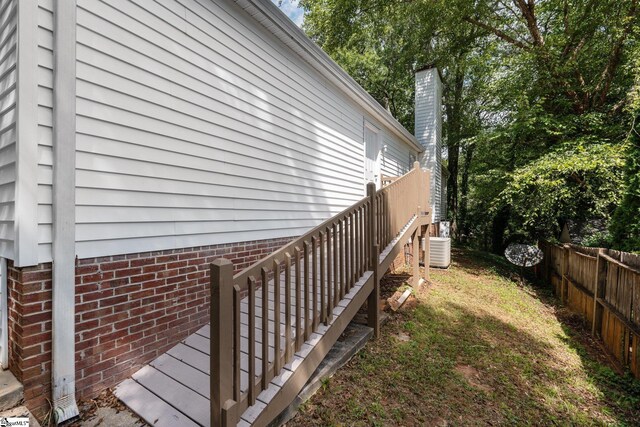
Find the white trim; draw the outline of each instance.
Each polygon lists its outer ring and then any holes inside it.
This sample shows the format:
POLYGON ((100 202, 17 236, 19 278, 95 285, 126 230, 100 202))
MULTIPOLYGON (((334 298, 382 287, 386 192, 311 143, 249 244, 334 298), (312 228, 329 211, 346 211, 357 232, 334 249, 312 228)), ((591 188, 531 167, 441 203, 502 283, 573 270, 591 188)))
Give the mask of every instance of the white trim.
POLYGON ((17 18, 18 22, 17 27, 18 38, 17 45, 17 91, 16 147, 15 222, 15 265, 19 267, 36 265, 38 261, 37 194, 37 176, 36 172, 38 159, 37 144, 38 135, 37 120, 38 113, 37 96, 37 59, 38 55, 37 36, 37 0, 32 0, 18 0, 17 18))
POLYGON ((5 258, 0 258, 0 371, 8 368, 8 310, 7 261, 5 258))
POLYGON ((276 6, 269 0, 234 0, 241 8, 245 10, 269 31, 313 67, 317 71, 343 91, 375 118, 385 124, 408 145, 419 152, 425 151, 415 137, 408 131, 345 71, 337 64, 298 27, 276 6))
POLYGON ((374 143, 378 151, 376 155, 374 175, 375 179, 373 182, 375 183, 377 189, 381 188, 382 182, 382 173, 384 157, 384 151, 380 131, 378 127, 365 119, 364 123, 363 134, 364 158, 365 165, 364 169, 364 173, 365 195, 366 193, 366 188, 369 178, 367 172, 367 160, 372 160, 367 157, 367 151, 371 142, 367 143, 366 132, 367 128, 376 135, 376 140, 374 143))
POLYGON ((60 423, 78 415, 78 410, 75 398, 75 172, 76 150, 76 2, 73 0, 55 1, 54 21, 53 118, 53 226, 52 252, 53 258, 52 329, 52 392, 55 421, 60 423))

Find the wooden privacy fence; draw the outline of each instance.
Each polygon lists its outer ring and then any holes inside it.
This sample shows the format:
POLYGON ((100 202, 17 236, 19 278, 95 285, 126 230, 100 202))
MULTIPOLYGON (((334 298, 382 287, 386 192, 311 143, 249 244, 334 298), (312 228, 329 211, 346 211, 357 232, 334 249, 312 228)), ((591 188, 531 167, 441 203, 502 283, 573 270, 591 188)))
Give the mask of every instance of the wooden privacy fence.
MULTIPOLYGON (((361 278, 373 276, 374 286, 368 299, 369 321, 377 336, 379 332, 379 264, 380 254, 407 226, 426 216, 420 209, 428 205, 428 172, 422 171, 417 162, 411 171, 378 191, 372 183, 367 186, 367 196, 267 257, 234 276, 232 263, 223 259, 217 260, 211 267, 212 292, 211 317, 211 425, 236 425, 245 410, 255 404, 259 394, 268 388, 271 381, 282 373, 285 366, 318 329, 332 322, 334 310, 361 278)), ((419 239, 414 238, 414 249, 419 239)))
POLYGON ((592 333, 601 338, 607 350, 623 365, 629 368, 636 377, 640 377, 640 256, 613 250, 583 247, 575 245, 557 245, 544 242, 539 245, 544 253, 544 263, 540 273, 554 288, 555 293, 571 310, 581 314, 592 326, 592 333))

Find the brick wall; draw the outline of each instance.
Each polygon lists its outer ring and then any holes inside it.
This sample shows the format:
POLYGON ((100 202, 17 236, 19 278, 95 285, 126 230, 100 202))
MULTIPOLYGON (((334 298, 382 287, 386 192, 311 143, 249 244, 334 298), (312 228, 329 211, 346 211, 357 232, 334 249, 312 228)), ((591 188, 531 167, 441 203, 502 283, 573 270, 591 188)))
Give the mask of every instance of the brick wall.
POLYGON ((9 363, 10 369, 17 379, 23 383, 25 401, 29 402, 29 406, 33 408, 46 408, 51 384, 51 283, 51 264, 43 264, 34 267, 16 269, 12 262, 8 260, 8 270, 9 346, 9 363))
MULTIPOLYGON (((78 260, 76 268, 76 378, 77 398, 84 399, 94 397, 103 389, 113 386, 208 322, 209 316, 209 263, 222 256, 232 260, 237 272, 287 243, 289 238, 231 244, 78 260)), ((10 369, 24 385, 26 405, 40 418, 49 410, 46 398, 50 398, 51 372, 51 264, 19 269, 9 263, 10 369)))

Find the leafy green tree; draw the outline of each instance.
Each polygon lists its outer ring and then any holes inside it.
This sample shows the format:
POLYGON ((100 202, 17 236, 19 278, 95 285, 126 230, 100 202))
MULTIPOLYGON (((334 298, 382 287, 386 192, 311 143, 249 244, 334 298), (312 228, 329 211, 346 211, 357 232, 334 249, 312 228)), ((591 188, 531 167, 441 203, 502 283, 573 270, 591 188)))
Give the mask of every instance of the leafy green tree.
MULTIPOLYGON (((608 222, 626 186, 634 185, 634 179, 622 181, 623 156, 630 120, 626 110, 634 80, 633 53, 638 44, 638 0, 403 0, 302 0, 306 12, 305 31, 408 128, 413 128, 413 72, 417 67, 434 62, 443 72, 445 88, 446 139, 450 176, 448 206, 461 234, 498 253, 511 240, 554 236, 566 220, 578 226, 595 221, 608 222)), ((628 175, 635 173, 638 164, 627 166, 628 175)))
MULTIPOLYGON (((444 83, 444 106, 447 119, 443 128, 447 150, 447 164, 450 174, 448 185, 448 203, 451 219, 456 221, 458 217, 458 204, 459 158, 466 139, 477 132, 479 124, 477 111, 481 104, 479 100, 486 62, 480 59, 484 54, 476 44, 480 30, 464 22, 460 25, 453 9, 449 8, 446 1, 405 1, 401 2, 373 0, 302 0, 300 4, 306 9, 304 28, 308 34, 407 128, 414 129, 414 78, 415 70, 427 64, 436 64, 441 71, 444 83)), ((470 160, 471 149, 464 158, 470 160)))
MULTIPOLYGON (((630 148, 627 153, 627 160, 625 170, 625 190, 621 204, 614 213, 610 229, 612 240, 615 246, 621 250, 640 253, 640 135, 635 127, 632 132, 630 148)), ((640 115, 637 119, 640 120, 640 115)))
POLYGON ((618 145, 606 144, 595 144, 577 145, 571 144, 567 146, 556 147, 541 157, 518 169, 509 178, 509 183, 500 194, 501 204, 511 206, 512 215, 517 218, 521 233, 526 235, 543 236, 550 230, 559 231, 564 224, 560 221, 570 218, 574 221, 582 222, 595 217, 601 217, 604 212, 611 212, 621 202, 619 189, 623 183, 622 168, 624 164, 624 151, 620 150, 618 145))

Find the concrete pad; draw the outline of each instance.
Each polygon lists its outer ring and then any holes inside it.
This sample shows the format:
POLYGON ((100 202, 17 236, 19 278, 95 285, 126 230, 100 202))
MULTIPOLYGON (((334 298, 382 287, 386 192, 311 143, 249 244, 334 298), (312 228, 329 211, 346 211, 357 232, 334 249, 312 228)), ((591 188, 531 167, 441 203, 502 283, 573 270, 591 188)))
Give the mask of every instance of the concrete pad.
POLYGON ((23 386, 14 376, 10 371, 6 370, 0 372, 0 411, 11 409, 20 404, 23 398, 23 386))

